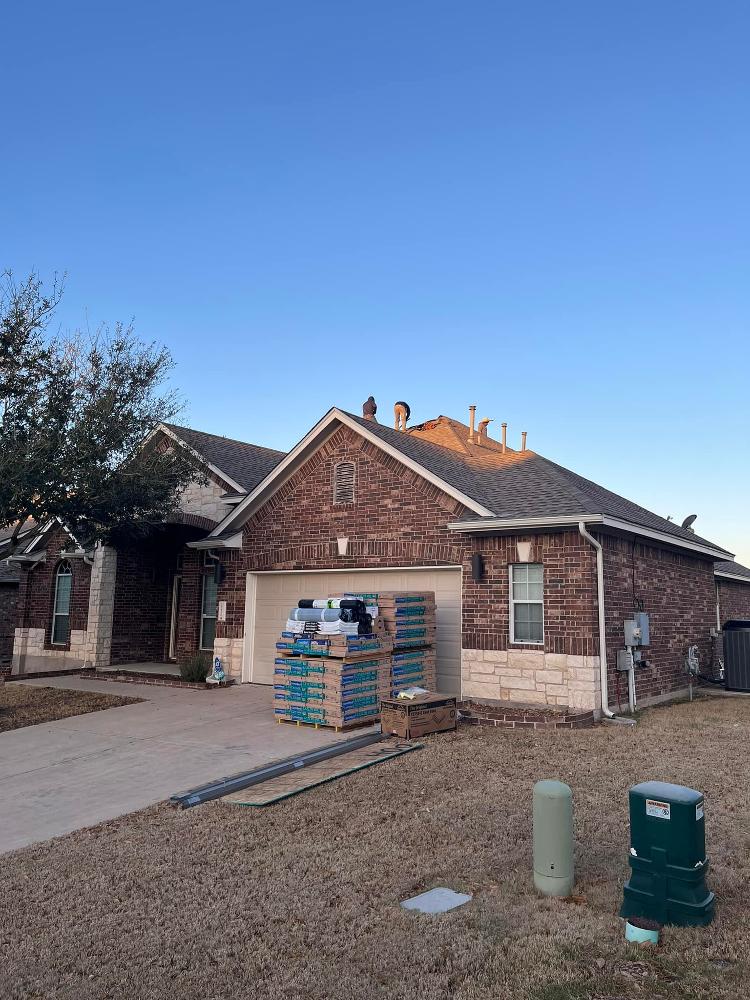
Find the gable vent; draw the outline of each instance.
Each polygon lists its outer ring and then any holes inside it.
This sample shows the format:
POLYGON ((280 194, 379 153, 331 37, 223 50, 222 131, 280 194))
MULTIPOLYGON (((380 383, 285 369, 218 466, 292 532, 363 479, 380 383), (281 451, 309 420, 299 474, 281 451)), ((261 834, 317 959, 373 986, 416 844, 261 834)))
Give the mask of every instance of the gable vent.
POLYGON ((334 504, 350 504, 354 503, 355 491, 355 465, 351 462, 339 462, 334 469, 334 504))

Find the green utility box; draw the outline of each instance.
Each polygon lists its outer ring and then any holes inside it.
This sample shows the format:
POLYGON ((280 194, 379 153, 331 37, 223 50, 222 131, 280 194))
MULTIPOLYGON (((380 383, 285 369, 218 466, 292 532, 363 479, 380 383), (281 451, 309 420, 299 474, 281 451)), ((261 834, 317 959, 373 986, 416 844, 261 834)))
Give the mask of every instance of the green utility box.
POLYGON ((663 924, 683 926, 702 926, 710 923, 714 917, 715 899, 704 882, 709 866, 705 850, 704 796, 701 792, 682 786, 655 781, 641 783, 631 788, 629 794, 631 837, 630 859, 631 877, 624 887, 624 898, 620 917, 645 917, 663 924))

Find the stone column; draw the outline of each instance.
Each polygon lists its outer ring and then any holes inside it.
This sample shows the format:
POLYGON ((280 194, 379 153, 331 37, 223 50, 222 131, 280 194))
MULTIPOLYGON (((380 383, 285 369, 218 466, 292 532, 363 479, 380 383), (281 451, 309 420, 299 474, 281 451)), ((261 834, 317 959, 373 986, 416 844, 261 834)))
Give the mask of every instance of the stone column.
POLYGON ((94 558, 91 573, 85 665, 92 667, 99 667, 109 665, 111 657, 112 629, 117 560, 117 553, 115 549, 97 543, 94 553, 94 558))

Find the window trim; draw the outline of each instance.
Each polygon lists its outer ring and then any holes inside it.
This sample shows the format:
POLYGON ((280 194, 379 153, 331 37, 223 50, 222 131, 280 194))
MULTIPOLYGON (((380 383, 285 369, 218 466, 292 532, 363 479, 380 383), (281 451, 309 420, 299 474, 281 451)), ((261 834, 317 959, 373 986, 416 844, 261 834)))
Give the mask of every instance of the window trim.
POLYGON ((545 642, 545 613, 544 590, 544 564, 537 562, 522 563, 516 562, 508 564, 509 590, 509 626, 510 644, 515 645, 532 646, 544 648, 545 642), (536 565, 542 567, 542 601, 515 600, 513 593, 513 571, 515 566, 529 566, 536 565), (515 604, 540 604, 542 609, 542 637, 540 641, 526 640, 515 640, 515 604))
POLYGON ((333 505, 338 506, 344 506, 356 503, 356 482, 357 478, 356 471, 356 462, 346 459, 338 462, 334 465, 333 474, 333 505), (351 466, 351 500, 337 500, 339 470, 344 466, 351 466))
POLYGON ((213 574, 204 573, 202 576, 200 617, 199 636, 199 651, 208 651, 213 652, 214 644, 210 647, 203 645, 204 641, 204 633, 205 621, 208 619, 214 621, 214 641, 216 636, 216 627, 218 607, 218 586, 216 592, 216 607, 214 615, 206 615, 204 610, 205 606, 205 589, 207 580, 211 579, 213 574))
POLYGON ((70 608, 72 602, 73 580, 73 571, 71 563, 67 560, 63 560, 59 563, 55 572, 54 581, 54 593, 50 633, 50 644, 56 646, 68 646, 70 642, 70 636, 71 630, 70 621, 71 617, 70 608), (57 610, 59 593, 58 589, 60 579, 64 576, 70 578, 69 609, 66 615, 58 614, 57 610), (67 634, 64 640, 55 639, 56 631, 56 623, 58 617, 64 617, 68 619, 67 634))

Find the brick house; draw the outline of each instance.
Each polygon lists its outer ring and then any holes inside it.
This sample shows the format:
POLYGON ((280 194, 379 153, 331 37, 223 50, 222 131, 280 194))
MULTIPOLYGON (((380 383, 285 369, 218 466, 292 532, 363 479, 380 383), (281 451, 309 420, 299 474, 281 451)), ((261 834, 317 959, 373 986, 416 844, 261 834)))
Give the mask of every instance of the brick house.
POLYGON ((189 547, 187 543, 205 537, 229 512, 284 456, 281 452, 163 423, 152 434, 155 446, 186 448, 199 462, 203 473, 182 493, 179 512, 169 522, 118 548, 96 545, 87 551, 80 547, 73 534, 57 521, 34 530, 10 561, 20 568, 17 617, 13 647, 13 673, 27 673, 129 663, 180 662, 202 651, 209 657, 213 650, 216 610, 216 559, 189 547))
POLYGON ((217 625, 216 648, 233 674, 246 681, 269 683, 273 665, 273 636, 295 598, 339 591, 429 587, 437 592, 439 605, 438 668, 441 687, 467 697, 598 708, 603 669, 611 705, 618 701, 617 650, 623 647, 623 620, 639 609, 651 615, 651 640, 646 665, 637 669, 636 688, 639 700, 665 698, 684 688, 687 646, 698 645, 704 662, 710 662, 716 615, 713 562, 728 559, 724 549, 527 450, 514 450, 444 416, 401 433, 336 409, 329 411, 262 483, 196 547, 213 547, 227 570, 219 595, 224 611, 217 625), (336 497, 341 471, 353 487, 348 497, 336 497))
MULTIPOLYGON (((212 492, 197 486, 183 498, 184 521, 135 551, 112 553, 99 547, 90 558, 71 567, 82 577, 71 589, 70 635, 84 633, 71 660, 99 663, 185 656, 210 643, 230 674, 242 681, 269 684, 273 676, 274 644, 289 609, 301 597, 322 596, 347 590, 431 589, 438 599, 438 686, 468 698, 512 701, 595 710, 628 703, 615 664, 623 642, 623 621, 639 610, 650 615, 651 644, 634 680, 639 702, 669 697, 686 688, 685 659, 688 646, 698 645, 704 663, 710 662, 717 611, 715 565, 730 560, 728 551, 526 449, 515 449, 444 415, 401 432, 334 408, 286 455, 174 427, 156 429, 199 454, 212 475, 212 492), (216 453, 220 447, 252 450, 252 475, 232 469, 232 457, 216 453), (181 577, 179 601, 169 598, 176 574, 181 577)), ((54 535, 26 553, 31 558, 44 547, 49 557, 42 567, 23 570, 17 654, 33 634, 37 664, 50 654, 56 569, 60 564, 59 538, 54 535)))

